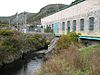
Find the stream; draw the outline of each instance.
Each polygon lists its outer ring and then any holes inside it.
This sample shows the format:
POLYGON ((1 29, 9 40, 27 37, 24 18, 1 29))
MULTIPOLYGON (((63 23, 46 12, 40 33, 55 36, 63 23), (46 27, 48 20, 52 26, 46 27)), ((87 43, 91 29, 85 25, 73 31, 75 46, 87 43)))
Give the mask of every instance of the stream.
POLYGON ((15 62, 5 66, 0 69, 0 75, 34 75, 36 71, 37 72, 41 67, 42 63, 43 63, 42 59, 43 58, 39 59, 36 57, 32 58, 29 58, 21 59, 15 62))
POLYGON ((15 62, 12 63, 1 68, 0 71, 0 75, 34 75, 38 70, 39 72, 39 68, 40 70, 42 63, 43 65, 44 60, 43 62, 43 55, 40 55, 40 53, 46 53, 46 54, 52 51, 55 46, 56 43, 59 38, 55 37, 57 38, 54 38, 51 42, 50 47, 49 45, 48 50, 44 51, 46 50, 42 51, 40 51, 39 54, 35 55, 32 53, 28 54, 24 56, 25 58, 24 59, 20 59, 15 62))

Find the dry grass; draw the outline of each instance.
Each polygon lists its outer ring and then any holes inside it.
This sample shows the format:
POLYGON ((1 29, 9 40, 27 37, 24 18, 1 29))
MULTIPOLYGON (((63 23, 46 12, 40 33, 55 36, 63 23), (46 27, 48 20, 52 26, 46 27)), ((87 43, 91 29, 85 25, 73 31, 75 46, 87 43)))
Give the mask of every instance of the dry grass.
POLYGON ((81 63, 80 58, 79 51, 77 47, 73 45, 72 45, 67 49, 60 50, 59 54, 55 54, 55 55, 50 58, 52 59, 50 59, 44 63, 44 64, 41 71, 37 74, 39 75, 46 75, 44 74, 51 75, 69 75, 68 72, 69 71, 72 69, 80 69, 81 67, 81 63))
POLYGON ((57 44, 57 49, 59 49, 55 52, 57 53, 53 55, 50 59, 45 62, 42 68, 37 75, 100 75, 100 46, 96 46, 86 47, 86 48, 81 44, 79 44, 81 43, 77 41, 77 36, 75 33, 76 38, 75 39, 73 34, 73 38, 71 38, 67 36, 62 36, 59 40, 57 44))
POLYGON ((79 51, 77 46, 73 45, 72 45, 67 49, 60 50, 60 51, 59 53, 52 56, 51 59, 50 59, 44 63, 43 67, 42 68, 37 75, 100 75, 100 46, 96 46, 90 54, 88 53, 89 55, 86 57, 84 58, 83 56, 85 55, 81 56, 80 53, 80 51, 79 51))
POLYGON ((50 59, 44 63, 43 67, 42 68, 38 74, 39 75, 66 75, 66 70, 65 65, 67 68, 68 64, 67 65, 66 60, 63 58, 62 60, 62 55, 60 56, 55 54, 55 55, 50 58, 52 59, 50 59))
POLYGON ((98 47, 94 50, 94 51, 91 56, 91 75, 100 75, 100 46, 98 47))
POLYGON ((71 68, 76 69, 80 69, 82 65, 81 63, 79 50, 78 49, 76 46, 72 45, 66 50, 66 54, 65 52, 66 56, 65 57, 71 68))

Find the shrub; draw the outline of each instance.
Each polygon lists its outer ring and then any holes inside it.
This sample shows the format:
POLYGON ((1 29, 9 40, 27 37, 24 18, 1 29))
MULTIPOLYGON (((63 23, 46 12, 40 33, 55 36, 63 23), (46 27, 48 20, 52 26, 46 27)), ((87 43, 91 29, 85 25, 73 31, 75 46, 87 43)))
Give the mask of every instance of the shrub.
POLYGON ((36 49, 40 49, 44 48, 47 44, 45 39, 39 34, 35 34, 33 37, 29 37, 27 40, 31 48, 32 47, 33 48, 34 47, 36 49))
POLYGON ((40 35, 37 34, 33 35, 20 33, 16 31, 10 30, 0 30, 0 65, 3 63, 5 63, 13 60, 22 56, 23 53, 26 53, 30 51, 37 51, 35 50, 46 48, 44 47, 48 44, 46 44, 46 40, 40 35))
POLYGON ((13 35, 15 31, 11 30, 0 30, 0 35, 5 36, 9 36, 13 35))
POLYGON ((79 36, 80 35, 74 32, 70 32, 68 35, 68 37, 69 37, 71 42, 76 43, 74 42, 78 42, 79 36))
POLYGON ((59 39, 56 46, 58 50, 59 49, 64 49, 68 48, 68 47, 71 43, 71 41, 70 41, 68 36, 66 35, 62 35, 59 39))
POLYGON ((71 44, 75 44, 78 45, 75 43, 78 43, 79 35, 74 32, 72 32, 67 35, 62 35, 59 40, 58 39, 57 46, 56 45, 57 49, 64 49, 68 48, 71 44))
POLYGON ((47 33, 51 32, 51 27, 47 26, 47 28, 43 31, 47 33))

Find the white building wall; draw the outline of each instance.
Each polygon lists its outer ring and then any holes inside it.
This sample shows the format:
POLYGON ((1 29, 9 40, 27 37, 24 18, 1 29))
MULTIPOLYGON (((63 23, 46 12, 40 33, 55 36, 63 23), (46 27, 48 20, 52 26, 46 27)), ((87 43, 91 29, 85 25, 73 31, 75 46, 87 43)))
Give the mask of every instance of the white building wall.
POLYGON ((49 16, 42 19, 41 20, 42 25, 47 25, 49 22, 50 26, 52 22, 52 24, 55 22, 60 22, 60 31, 58 32, 62 33, 62 23, 64 20, 65 24, 65 33, 67 30, 67 25, 66 25, 68 20, 69 22, 70 20, 71 26, 71 31, 73 31, 73 20, 76 20, 77 25, 76 26, 76 32, 80 32, 80 18, 81 20, 83 18, 85 23, 83 24, 85 24, 84 29, 85 30, 81 32, 83 35, 96 35, 100 34, 100 0, 87 0, 85 1, 80 3, 76 5, 70 7, 66 9, 61 11, 49 16), (89 17, 94 17, 95 19, 94 31, 90 32, 89 29, 89 17))

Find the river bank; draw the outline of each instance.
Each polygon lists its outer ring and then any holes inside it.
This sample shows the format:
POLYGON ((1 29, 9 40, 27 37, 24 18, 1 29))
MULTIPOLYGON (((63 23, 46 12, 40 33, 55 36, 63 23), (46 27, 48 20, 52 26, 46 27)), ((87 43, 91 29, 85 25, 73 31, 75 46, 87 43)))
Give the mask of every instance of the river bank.
POLYGON ((41 69, 40 70, 36 75, 99 75, 100 73, 100 62, 99 64, 100 60, 100 45, 96 45, 92 46, 94 45, 87 47, 85 46, 84 43, 78 40, 78 35, 76 33, 72 32, 72 33, 67 34, 69 35, 62 35, 59 39, 56 45, 56 48, 53 53, 47 61, 43 64, 41 69))
MULTIPOLYGON (((47 49, 48 47, 48 42, 45 34, 45 36, 44 36, 40 34, 25 34, 12 30, 0 30, 0 67, 2 67, 4 65, 9 64, 15 61, 16 61, 21 58, 24 58, 25 55, 29 53, 39 51, 37 50, 47 49)), ((51 37, 53 37, 52 34, 51 37)))
POLYGON ((19 59, 16 61, 15 61, 12 63, 7 64, 3 66, 0 70, 0 75, 34 75, 34 73, 38 71, 41 67, 41 65, 42 65, 44 61, 43 62, 43 58, 38 58, 38 55, 36 55, 32 53, 27 53, 29 54, 25 54, 25 57, 21 59, 19 59))

